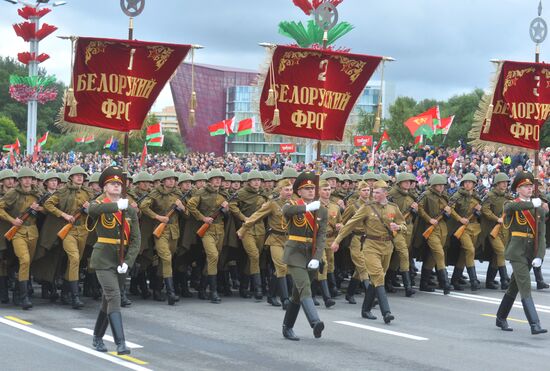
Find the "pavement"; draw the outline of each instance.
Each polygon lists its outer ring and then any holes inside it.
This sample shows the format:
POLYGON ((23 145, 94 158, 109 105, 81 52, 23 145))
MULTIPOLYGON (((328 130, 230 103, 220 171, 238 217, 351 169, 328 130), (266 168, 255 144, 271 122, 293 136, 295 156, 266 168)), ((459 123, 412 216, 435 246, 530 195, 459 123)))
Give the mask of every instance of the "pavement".
MULTIPOLYGON (((219 305, 193 298, 180 300, 175 306, 134 297, 134 304, 122 312, 126 339, 133 352, 129 357, 97 352, 91 348, 92 333, 100 302, 84 297, 85 306, 81 311, 34 297, 34 307, 28 311, 9 305, 0 304, 0 342, 2 370, 60 369, 79 370, 236 370, 486 370, 497 367, 499 371, 524 369, 549 370, 550 334, 531 335, 519 299, 510 314, 509 322, 514 332, 503 332, 495 326, 495 314, 503 294, 501 290, 481 290, 473 292, 468 289, 444 296, 442 292, 429 293, 419 292, 412 298, 406 298, 402 289, 388 297, 395 320, 389 326, 383 323, 378 307, 373 310, 378 319, 373 321, 361 318, 360 312, 362 296, 356 295, 358 304, 350 305, 340 295, 336 300, 337 304, 329 309, 318 307, 319 314, 326 326, 321 339, 315 339, 304 315, 300 313, 294 330, 301 339, 298 343, 282 338, 281 328, 284 312, 266 303, 237 297, 223 298, 219 305)), ((533 293, 542 325, 550 328, 550 289, 533 293)), ((117 350, 111 338, 106 337, 105 342, 110 352, 117 350)), ((478 267, 478 276, 484 283, 485 264, 478 267)), ((543 268, 544 275, 550 282, 550 269, 543 268)))

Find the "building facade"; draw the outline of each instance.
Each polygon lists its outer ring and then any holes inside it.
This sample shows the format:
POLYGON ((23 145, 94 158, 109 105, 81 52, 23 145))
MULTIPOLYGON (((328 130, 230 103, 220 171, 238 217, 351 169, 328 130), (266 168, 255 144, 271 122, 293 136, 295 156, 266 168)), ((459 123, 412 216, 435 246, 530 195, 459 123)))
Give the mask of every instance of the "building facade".
POLYGON ((163 131, 168 132, 180 133, 180 127, 177 116, 174 106, 164 107, 161 111, 155 112, 151 112, 158 120, 162 125, 163 131))

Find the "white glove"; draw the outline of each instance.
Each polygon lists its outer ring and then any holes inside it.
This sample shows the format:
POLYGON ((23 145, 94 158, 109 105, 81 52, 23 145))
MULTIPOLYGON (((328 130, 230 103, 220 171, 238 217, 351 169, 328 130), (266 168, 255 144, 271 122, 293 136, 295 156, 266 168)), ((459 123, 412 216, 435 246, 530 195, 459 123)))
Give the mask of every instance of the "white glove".
POLYGON ((535 208, 537 208, 541 206, 542 204, 542 202, 540 198, 533 198, 531 201, 533 204, 535 208))
POLYGON ((315 270, 319 268, 319 260, 315 259, 312 259, 308 264, 307 268, 311 270, 315 270))
POLYGON ((538 258, 536 258, 532 261, 532 265, 534 268, 538 268, 541 267, 542 263, 542 259, 537 257, 538 258))
POLYGON ((128 207, 128 199, 119 199, 117 202, 118 209, 121 210, 126 210, 128 207))
POLYGON ((123 264, 117 267, 117 270, 119 274, 125 274, 128 270, 128 265, 125 263, 123 263, 123 264))
POLYGON ((319 209, 320 207, 320 201, 316 200, 318 201, 314 201, 306 205, 306 211, 315 211, 319 209))

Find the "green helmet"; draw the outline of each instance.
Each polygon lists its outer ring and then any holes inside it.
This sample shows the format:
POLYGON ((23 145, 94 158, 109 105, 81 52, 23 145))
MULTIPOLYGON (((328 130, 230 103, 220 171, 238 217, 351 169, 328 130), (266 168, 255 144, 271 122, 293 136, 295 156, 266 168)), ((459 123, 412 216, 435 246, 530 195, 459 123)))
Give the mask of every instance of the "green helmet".
POLYGON ((87 173, 86 172, 82 167, 77 165, 72 167, 69 172, 68 175, 69 178, 74 175, 79 174, 81 174, 85 176, 83 177, 87 177, 87 173))
POLYGON ((172 169, 169 169, 162 171, 158 178, 162 181, 162 180, 170 178, 174 178, 177 180, 178 180, 178 176, 175 171, 171 170, 172 169))
POLYGON ((63 183, 67 183, 68 181, 68 177, 67 173, 58 173, 59 179, 60 177, 60 182, 63 183))
POLYGON ((348 181, 351 182, 351 177, 347 174, 342 174, 341 179, 342 182, 348 181))
POLYGON ((362 178, 359 174, 353 173, 355 174, 351 174, 350 177, 353 180, 351 181, 357 182, 362 180, 362 178))
POLYGON ((37 178, 37 173, 33 170, 29 168, 25 167, 21 167, 23 168, 20 168, 18 173, 17 175, 17 179, 23 178, 24 177, 28 177, 37 178))
POLYGON ((160 171, 156 172, 156 173, 152 175, 152 180, 153 182, 158 181, 162 180, 161 179, 162 174, 163 172, 161 171, 160 171))
POLYGON ((282 178, 297 178, 299 174, 298 173, 295 168, 289 167, 285 167, 282 173, 282 178))
POLYGON ((17 175, 13 170, 9 169, 5 169, 1 171, 0 172, 0 181, 5 179, 12 178, 17 178, 17 175))
POLYGON ((225 179, 225 178, 222 172, 218 169, 214 169, 212 170, 206 174, 207 181, 208 180, 209 180, 216 177, 221 177, 219 178, 225 179))
POLYGON ((222 171, 222 175, 223 175, 225 181, 231 181, 231 175, 230 173, 226 171, 222 171))
POLYGON ((363 179, 367 181, 368 180, 373 180, 375 181, 379 179, 379 177, 373 172, 368 172, 364 174, 363 179))
POLYGON ((231 181, 234 182, 242 182, 242 178, 240 174, 236 173, 232 173, 234 174, 231 174, 231 181))
POLYGON ((44 182, 54 178, 60 180, 60 176, 55 172, 49 172, 44 174, 42 179, 44 182))
POLYGON ((379 173, 379 178, 382 180, 386 182, 390 182, 391 179, 390 178, 387 174, 383 173, 381 173, 380 175, 379 173))
POLYGON ((263 180, 264 178, 261 172, 256 170, 253 170, 249 172, 247 176, 247 181, 253 180, 254 179, 258 179, 263 180))
POLYGON ((244 172, 246 173, 242 173, 241 176, 241 180, 242 182, 246 182, 248 179, 248 173, 244 172))
POLYGON ((204 180, 204 181, 208 180, 205 174, 204 173, 199 171, 200 172, 196 172, 193 177, 193 181, 197 181, 204 180))
POLYGON ((99 172, 93 172, 89 179, 89 183, 98 183, 101 173, 99 172))
POLYGON ((326 180, 334 178, 335 179, 339 180, 339 178, 337 174, 334 171, 330 170, 325 172, 320 176, 320 180, 326 180))
POLYGON ((435 185, 445 185, 447 184, 447 180, 445 176, 440 174, 435 174, 431 176, 429 180, 429 184, 430 186, 435 185))
POLYGON ((396 178, 396 183, 399 183, 405 181, 416 181, 416 179, 413 174, 404 172, 403 173, 399 173, 396 178))
POLYGON ((144 171, 143 171, 134 175, 133 179, 133 183, 144 182, 153 182, 153 176, 150 174, 144 171))
POLYGON ((188 181, 192 182, 193 178, 190 174, 186 173, 181 173, 181 174, 178 179, 178 183, 180 183, 188 181))
POLYGON ((274 178, 274 180, 278 182, 278 181, 282 179, 282 175, 280 174, 273 174, 274 178))
POLYGON ((504 182, 509 182, 510 180, 508 176, 504 173, 499 173, 497 174, 496 174, 493 180, 493 185, 496 185, 497 183, 504 182))
POLYGON ((474 184, 477 183, 477 177, 472 173, 468 173, 464 175, 460 182, 461 185, 464 181, 472 181, 474 184))

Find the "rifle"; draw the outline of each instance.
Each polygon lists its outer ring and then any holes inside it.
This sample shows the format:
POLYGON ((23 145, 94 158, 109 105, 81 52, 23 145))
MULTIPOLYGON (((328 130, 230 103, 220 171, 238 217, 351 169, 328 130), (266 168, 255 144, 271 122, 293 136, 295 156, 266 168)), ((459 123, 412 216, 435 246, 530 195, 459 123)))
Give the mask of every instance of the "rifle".
MULTIPOLYGON (((498 223, 493 227, 493 228, 490 233, 490 236, 494 239, 496 239, 497 238, 499 233, 502 226, 502 224, 498 223)), ((500 218, 504 218, 505 217, 505 213, 504 210, 500 218)))
MULTIPOLYGON (((482 194, 483 196, 481 200, 481 203, 477 203, 478 205, 483 204, 483 203, 486 199, 488 195, 489 194, 485 191, 488 190, 482 185, 480 185, 474 189, 474 192, 478 194, 482 194)), ((463 234, 464 233, 467 226, 467 224, 463 225, 461 225, 455 232, 453 235, 458 239, 460 239, 463 234)), ((468 216, 468 220, 470 220, 475 214, 476 216, 476 211, 475 210, 468 216)), ((476 204, 474 207, 477 206, 476 204)))
POLYGON ((146 193, 144 194, 135 201, 138 206, 139 206, 144 199, 148 196, 148 193, 146 193))
MULTIPOLYGON (((74 225, 74 221, 73 223, 67 223, 57 234, 57 235, 60 239, 62 242, 66 237, 67 235, 74 225)), ((84 212, 85 214, 85 209, 86 208, 82 207, 72 215, 75 220, 75 222, 81 217, 84 212)), ((99 194, 92 198, 90 201, 96 200, 97 198, 103 194, 104 193, 99 193, 99 194)))
MULTIPOLYGON (((36 216, 37 214, 36 210, 33 209, 29 206, 24 212, 22 215, 17 218, 23 221, 23 222, 27 220, 31 215, 36 216)), ((11 241, 17 232, 19 230, 20 226, 12 226, 4 235, 5 236, 6 240, 11 241)), ((52 194, 50 193, 45 193, 45 194, 41 196, 37 202, 39 206, 42 206, 45 202, 52 194)))
MULTIPOLYGON (((203 238, 206 232, 210 227, 212 225, 208 223, 203 223, 203 225, 197 230, 196 234, 200 237, 203 238)), ((217 219, 222 212, 224 207, 220 206, 214 213, 210 215, 210 218, 215 219, 213 220, 217 219)), ((237 192, 232 195, 231 195, 227 201, 228 203, 232 201, 233 199, 237 197, 237 192)))
MULTIPOLYGON (((158 238, 161 236, 167 225, 167 223, 160 223, 155 229, 153 232, 153 235, 158 238)), ((176 211, 177 207, 174 203, 168 212, 165 216, 169 218, 172 216, 175 211, 176 211)), ((193 190, 188 190, 180 199, 181 201, 185 200, 185 199, 192 191, 193 190)))
MULTIPOLYGON (((423 237, 427 240, 433 232, 435 228, 435 225, 432 225, 422 233, 423 237)), ((435 218, 438 222, 442 219, 445 214, 445 210, 441 210, 437 217, 435 218)), ((456 202, 457 201, 452 201, 448 203, 447 206, 452 207, 456 202)))
MULTIPOLYGON (((404 218, 406 220, 414 212, 412 207, 409 207, 408 211, 405 213, 404 218)), ((425 197, 426 193, 422 193, 414 202, 418 204, 420 202, 421 202, 424 197, 425 197)))

